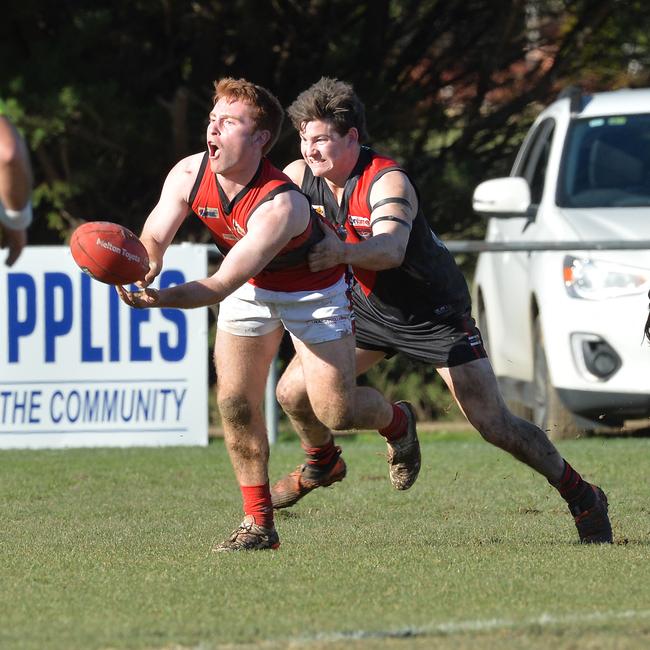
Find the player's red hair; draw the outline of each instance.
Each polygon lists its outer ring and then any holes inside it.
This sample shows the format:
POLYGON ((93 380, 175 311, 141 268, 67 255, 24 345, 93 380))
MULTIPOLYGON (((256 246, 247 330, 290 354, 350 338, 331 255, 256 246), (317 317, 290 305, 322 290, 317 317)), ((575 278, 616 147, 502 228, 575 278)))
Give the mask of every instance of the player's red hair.
POLYGON ((227 77, 214 82, 214 90, 213 103, 216 103, 219 99, 226 98, 236 101, 241 101, 253 107, 255 114, 255 122, 258 129, 270 131, 270 138, 262 150, 265 156, 271 149, 278 139, 284 115, 283 109, 278 99, 267 89, 241 78, 237 79, 227 77))

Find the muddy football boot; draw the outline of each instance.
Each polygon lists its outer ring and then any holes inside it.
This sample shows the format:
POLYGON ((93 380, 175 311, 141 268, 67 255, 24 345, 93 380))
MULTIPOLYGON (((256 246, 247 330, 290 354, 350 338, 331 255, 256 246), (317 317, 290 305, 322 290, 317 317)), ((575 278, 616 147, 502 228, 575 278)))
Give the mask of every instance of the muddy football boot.
POLYGON ((334 457, 328 465, 322 467, 305 463, 297 467, 294 471, 277 481, 271 488, 271 497, 274 510, 290 507, 311 491, 319 487, 326 487, 342 480, 346 474, 346 465, 341 456, 341 449, 337 445, 334 457))
POLYGON ((586 510, 580 511, 579 507, 575 506, 568 506, 573 516, 578 532, 581 543, 589 544, 612 543, 613 539, 611 526, 608 514, 608 501, 604 492, 598 486, 591 486, 595 494, 596 499, 594 504, 586 510))
POLYGON ((245 550, 253 550, 276 549, 280 546, 280 542, 278 534, 274 527, 268 528, 257 525, 252 515, 247 515, 237 529, 232 533, 228 539, 212 548, 212 552, 225 552, 245 550))
POLYGON ((407 433, 399 439, 392 441, 387 441, 387 459, 391 484, 398 490, 405 490, 410 488, 416 480, 420 470, 421 462, 420 447, 416 429, 416 419, 411 405, 404 401, 400 401, 395 404, 403 410, 407 417, 407 433))

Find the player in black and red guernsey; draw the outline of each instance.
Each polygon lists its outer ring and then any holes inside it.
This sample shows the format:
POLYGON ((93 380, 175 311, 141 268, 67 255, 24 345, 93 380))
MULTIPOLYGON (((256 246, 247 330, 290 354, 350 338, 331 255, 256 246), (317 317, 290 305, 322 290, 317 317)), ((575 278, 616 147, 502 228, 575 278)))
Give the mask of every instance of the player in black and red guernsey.
MULTIPOLYGON (((353 290, 353 304, 356 316, 357 372, 361 374, 382 359, 399 352, 436 367, 464 414, 485 440, 500 447, 544 476, 569 504, 581 541, 589 543, 612 542, 612 533, 607 511, 607 500, 601 489, 587 483, 562 457, 542 430, 513 414, 506 407, 470 311, 470 298, 466 282, 447 249, 430 229, 421 210, 418 194, 411 180, 395 161, 361 145, 366 136, 364 107, 350 84, 324 77, 298 97, 287 111, 300 136, 302 159, 293 162, 284 170, 312 200, 312 205, 338 229, 340 237, 328 232, 309 254, 310 268, 316 272, 343 264, 351 265, 357 281, 353 290)), ((303 384, 299 358, 294 358, 278 384, 278 399, 290 417, 307 451, 307 462, 272 486, 272 497, 275 508, 289 507, 313 488, 314 477, 306 487, 301 480, 311 462, 310 456, 321 447, 333 444, 331 431, 310 411, 303 384)), ((331 478, 324 474, 323 485, 331 484, 331 478)))
MULTIPOLYGON (((159 201, 144 224, 141 239, 149 254, 150 268, 140 292, 119 288, 121 298, 133 308, 164 307, 192 308, 220 303, 215 344, 215 363, 218 377, 217 396, 228 451, 243 497, 244 521, 215 551, 249 550, 275 548, 280 544, 275 528, 268 476, 269 449, 262 407, 269 367, 277 352, 285 330, 289 331, 299 357, 309 399, 319 418, 335 429, 353 428, 378 429, 399 437, 415 438, 415 423, 408 405, 388 403, 377 390, 356 386, 354 342, 348 286, 342 264, 311 271, 307 261, 308 249, 324 237, 319 218, 296 185, 264 157, 277 139, 284 114, 281 105, 268 90, 244 80, 224 79, 215 85, 214 105, 206 132, 207 151, 183 158, 167 175, 159 201), (225 259, 212 277, 158 290, 147 287, 161 271, 164 252, 191 209, 210 230, 225 259)), ((325 467, 337 463, 337 450, 330 449, 318 457, 325 467)))

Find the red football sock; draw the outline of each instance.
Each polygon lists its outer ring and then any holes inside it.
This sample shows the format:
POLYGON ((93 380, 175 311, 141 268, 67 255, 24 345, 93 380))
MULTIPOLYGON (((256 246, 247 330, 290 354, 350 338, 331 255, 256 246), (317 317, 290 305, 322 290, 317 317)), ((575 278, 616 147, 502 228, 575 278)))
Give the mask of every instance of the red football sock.
POLYGON ((378 430, 379 433, 389 441, 396 440, 404 436, 407 432, 408 421, 407 416, 401 408, 395 404, 392 405, 393 411, 393 417, 391 423, 386 427, 378 430))
POLYGON ((569 463, 565 460, 565 467, 563 475, 557 488, 560 494, 569 505, 579 504, 581 510, 585 510, 592 506, 595 499, 594 493, 592 487, 582 478, 580 474, 573 469, 569 463))
POLYGON ((312 447, 306 446, 303 442, 301 445, 307 456, 307 464, 311 466, 325 467, 331 463, 337 450, 332 437, 325 445, 317 447, 312 447))
POLYGON ((244 514, 253 516, 257 525, 267 528, 273 527, 273 510, 269 485, 268 480, 265 484, 256 486, 239 486, 242 494, 244 514))

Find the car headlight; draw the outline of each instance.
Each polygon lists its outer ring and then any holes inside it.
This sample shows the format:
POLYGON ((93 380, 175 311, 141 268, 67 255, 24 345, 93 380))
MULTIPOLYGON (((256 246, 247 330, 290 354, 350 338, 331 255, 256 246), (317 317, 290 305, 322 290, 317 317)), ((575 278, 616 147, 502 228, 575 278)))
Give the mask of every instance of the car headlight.
POLYGON ((578 258, 567 255, 564 259, 563 270, 565 286, 569 295, 575 298, 594 300, 601 300, 646 292, 650 276, 650 270, 633 267, 587 258, 578 258))

